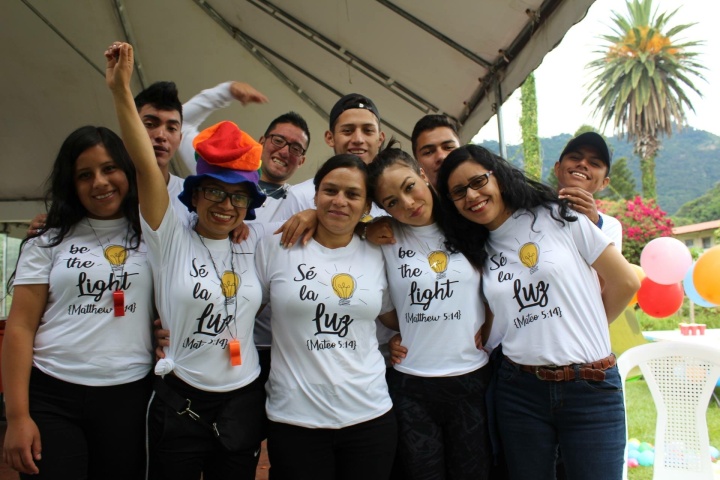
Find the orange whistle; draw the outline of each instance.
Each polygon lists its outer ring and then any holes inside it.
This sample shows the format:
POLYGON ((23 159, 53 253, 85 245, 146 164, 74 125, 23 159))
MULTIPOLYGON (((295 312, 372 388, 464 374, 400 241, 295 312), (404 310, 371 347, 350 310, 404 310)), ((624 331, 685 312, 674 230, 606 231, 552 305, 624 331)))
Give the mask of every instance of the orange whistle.
POLYGON ((237 366, 241 365, 241 358, 240 343, 238 339, 234 339, 229 342, 230 361, 232 366, 237 366))

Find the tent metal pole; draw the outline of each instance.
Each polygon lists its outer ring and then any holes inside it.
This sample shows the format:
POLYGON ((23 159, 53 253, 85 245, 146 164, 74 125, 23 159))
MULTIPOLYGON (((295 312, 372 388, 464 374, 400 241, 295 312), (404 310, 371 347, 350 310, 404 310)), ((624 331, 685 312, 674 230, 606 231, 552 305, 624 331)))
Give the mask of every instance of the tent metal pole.
POLYGON ((502 96, 502 89, 500 79, 496 77, 495 81, 496 87, 496 101, 495 105, 496 113, 496 118, 498 130, 498 139, 500 152, 500 156, 505 159, 507 159, 507 150, 504 138, 504 130, 502 112, 503 97, 502 96))

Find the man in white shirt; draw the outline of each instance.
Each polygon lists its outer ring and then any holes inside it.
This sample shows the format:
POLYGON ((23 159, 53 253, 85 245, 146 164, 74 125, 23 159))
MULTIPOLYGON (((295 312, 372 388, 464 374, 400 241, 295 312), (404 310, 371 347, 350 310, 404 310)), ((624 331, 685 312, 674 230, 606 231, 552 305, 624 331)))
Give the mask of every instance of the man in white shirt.
POLYGON ((438 172, 442 163, 452 150, 458 148, 461 144, 456 126, 446 115, 430 114, 423 117, 414 125, 411 138, 412 153, 422 168, 431 185, 435 186, 438 172))
MULTIPOLYGON (((360 94, 353 93, 344 96, 337 101, 331 110, 329 122, 329 130, 325 132, 325 142, 333 149, 335 154, 342 154, 347 153, 356 155, 362 159, 364 163, 369 164, 375 157, 383 144, 385 136, 381 129, 381 124, 379 112, 372 100, 360 94)), ((288 197, 278 211, 278 220, 285 220, 296 213, 314 207, 313 199, 315 194, 315 190, 312 178, 293 187, 288 193, 288 197)), ((373 203, 371 216, 384 215, 373 203)))
POLYGON ((619 221, 613 217, 598 212, 593 195, 601 191, 609 185, 610 181, 611 155, 608 147, 602 136, 594 132, 586 132, 570 140, 564 149, 554 167, 555 174, 558 180, 560 198, 566 198, 574 210, 585 215, 610 238, 618 249, 622 250, 622 227, 619 221))
MULTIPOLYGON (((300 166, 304 164, 310 141, 310 134, 306 121, 296 112, 288 112, 274 119, 258 141, 263 147, 259 185, 268 198, 263 207, 256 210, 257 221, 268 222, 280 220, 275 215, 281 203, 286 197, 290 186, 288 182, 300 166)), ((180 159, 191 172, 195 172, 195 161, 193 143, 201 124, 216 110, 227 107, 234 101, 238 101, 245 105, 249 103, 266 103, 267 97, 248 84, 236 81, 230 81, 202 91, 183 105, 184 112, 183 137, 179 153, 180 159)))

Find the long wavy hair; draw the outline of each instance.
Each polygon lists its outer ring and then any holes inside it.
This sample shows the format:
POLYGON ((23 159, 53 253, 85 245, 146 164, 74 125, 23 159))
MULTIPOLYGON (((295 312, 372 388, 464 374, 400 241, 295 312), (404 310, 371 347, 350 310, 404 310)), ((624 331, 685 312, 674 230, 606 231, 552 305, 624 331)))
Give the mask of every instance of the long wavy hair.
POLYGON ((531 229, 537 219, 536 208, 546 208, 554 220, 564 226, 566 222, 576 221, 577 217, 569 211, 567 201, 558 199, 557 192, 550 187, 526 177, 524 173, 499 156, 482 147, 474 145, 465 145, 451 152, 443 162, 438 173, 438 193, 443 206, 444 215, 437 217, 437 221, 446 236, 446 247, 452 252, 458 251, 464 254, 477 270, 481 270, 486 259, 485 243, 490 235, 486 226, 475 223, 462 216, 449 196, 448 180, 453 171, 462 164, 469 161, 474 162, 493 172, 493 176, 498 184, 505 207, 513 213, 520 209, 525 209, 533 218, 531 229))
POLYGON ((55 160, 51 173, 46 182, 45 202, 48 213, 44 228, 37 235, 52 229, 57 230, 48 246, 53 247, 61 243, 71 229, 88 214, 73 187, 75 183, 75 168, 78 157, 86 150, 98 145, 103 145, 111 158, 126 175, 128 182, 128 191, 121 205, 121 211, 130 224, 133 233, 128 248, 136 249, 141 236, 138 205, 138 194, 135 169, 120 137, 108 128, 97 126, 83 126, 72 132, 64 141, 55 160))
MULTIPOLYGON (((375 198, 380 178, 384 170, 396 164, 404 165, 414 172, 419 176, 421 175, 421 168, 418 163, 410 154, 399 148, 399 143, 396 139, 391 138, 386 147, 381 150, 375 158, 368 166, 368 185, 369 195, 380 208, 384 209, 383 205, 375 198)), ((433 199, 432 213, 435 220, 441 216, 442 206, 437 192, 433 186, 429 184, 429 188, 433 199)))

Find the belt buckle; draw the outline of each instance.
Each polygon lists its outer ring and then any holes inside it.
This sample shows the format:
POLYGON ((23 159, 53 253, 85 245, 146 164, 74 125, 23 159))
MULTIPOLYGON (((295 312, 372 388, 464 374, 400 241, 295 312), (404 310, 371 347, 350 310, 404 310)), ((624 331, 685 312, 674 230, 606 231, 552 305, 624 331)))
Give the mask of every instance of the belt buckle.
POLYGON ((535 376, 540 380, 545 381, 546 379, 541 377, 539 373, 541 369, 545 369, 553 371, 555 371, 558 367, 559 366, 552 364, 548 365, 535 366, 535 376))

